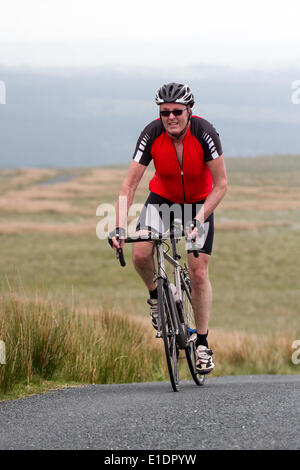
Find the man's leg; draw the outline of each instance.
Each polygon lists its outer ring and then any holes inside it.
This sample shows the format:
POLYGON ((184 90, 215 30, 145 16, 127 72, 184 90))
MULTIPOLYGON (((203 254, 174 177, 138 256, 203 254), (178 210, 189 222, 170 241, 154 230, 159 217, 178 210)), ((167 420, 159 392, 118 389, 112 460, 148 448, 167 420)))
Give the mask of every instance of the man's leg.
POLYGON ((135 268, 137 272, 143 280, 149 291, 150 298, 147 301, 150 306, 150 316, 153 326, 157 331, 158 327, 158 312, 157 287, 153 280, 154 276, 153 248, 153 242, 140 242, 134 244, 133 251, 133 261, 135 268))
POLYGON ((201 335, 207 334, 212 300, 212 290, 208 272, 208 265, 210 256, 204 253, 200 253, 198 258, 194 257, 193 253, 189 253, 188 256, 189 273, 192 287, 192 303, 197 331, 201 335))
POLYGON ((197 331, 196 352, 196 369, 201 374, 206 374, 212 371, 214 367, 212 356, 213 353, 211 349, 208 349, 207 337, 208 331, 208 325, 210 314, 212 299, 212 290, 208 273, 208 266, 210 255, 203 253, 199 253, 199 257, 195 258, 191 252, 188 256, 189 269, 192 291, 192 303, 197 331))
POLYGON ((153 283, 154 273, 153 250, 153 242, 140 242, 134 243, 133 250, 133 261, 135 268, 137 272, 143 280, 149 291, 155 290, 156 286, 154 282, 153 283))
MULTIPOLYGON (((154 273, 153 250, 154 242, 151 241, 147 242, 140 242, 134 243, 133 250, 133 263, 137 272, 143 280, 149 291, 155 290, 156 286, 153 281, 154 273)), ((137 225, 135 235, 145 235, 149 233, 150 229, 154 227, 155 231, 159 231, 160 226, 162 222, 157 208, 163 199, 152 193, 150 193, 143 207, 137 225)))

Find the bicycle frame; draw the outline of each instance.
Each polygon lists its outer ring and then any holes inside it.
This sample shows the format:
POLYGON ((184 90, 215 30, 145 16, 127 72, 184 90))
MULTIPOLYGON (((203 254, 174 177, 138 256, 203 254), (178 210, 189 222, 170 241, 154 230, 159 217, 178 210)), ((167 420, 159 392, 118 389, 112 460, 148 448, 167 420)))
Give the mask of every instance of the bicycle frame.
MULTIPOLYGON (((183 304, 182 285, 186 287, 185 291, 191 301, 189 290, 186 285, 182 267, 178 261, 180 257, 177 252, 177 241, 180 239, 174 235, 174 231, 167 235, 163 236, 161 235, 151 234, 134 237, 129 237, 125 239, 125 243, 133 243, 137 242, 150 241, 154 242, 154 247, 156 251, 157 269, 154 262, 154 278, 156 281, 160 278, 169 283, 168 277, 165 270, 165 258, 174 268, 174 283, 180 300, 183 304), (172 256, 163 249, 163 242, 167 240, 171 240, 173 256, 172 256)), ((183 331, 183 328, 180 328, 177 307, 171 290, 169 289, 170 306, 172 314, 172 317, 175 328, 175 332, 177 336, 181 333, 181 337, 186 336, 183 331)), ((122 267, 126 265, 122 248, 116 253, 122 267)), ((187 347, 188 341, 188 337, 185 339, 179 340, 180 349, 187 347)), ((160 330, 160 319, 158 316, 158 333, 160 330)), ((196 250, 193 255, 198 258, 198 253, 196 250)), ((184 231, 180 231, 180 235, 184 235, 184 231)), ((157 337, 161 337, 159 333, 157 337)))
MULTIPOLYGON (((180 272, 181 268, 177 260, 172 257, 167 253, 163 249, 163 244, 161 240, 156 242, 157 267, 158 267, 157 274, 154 270, 155 280, 158 280, 158 278, 161 278, 168 282, 168 278, 165 269, 165 264, 164 260, 167 259, 169 263, 174 266, 174 275, 175 285, 179 294, 179 298, 182 299, 181 289, 180 276, 180 272)), ((179 335, 178 315, 176 311, 176 307, 172 292, 170 292, 170 304, 175 330, 176 335, 179 335)), ((160 323, 161 319, 158 316, 158 332, 157 337, 161 337, 161 327, 160 323)))
MULTIPOLYGON (((187 323, 186 311, 193 312, 191 302, 191 289, 186 265, 182 266, 178 261, 181 257, 177 252, 177 246, 178 237, 172 234, 161 236, 150 234, 143 236, 134 237, 125 239, 125 243, 130 243, 150 241, 154 242, 154 248, 156 255, 156 263, 153 256, 154 268, 154 281, 156 281, 158 286, 158 307, 157 328, 157 338, 162 338, 164 343, 168 369, 172 386, 174 391, 178 391, 179 380, 178 375, 178 364, 179 350, 184 350, 192 377, 196 385, 204 385, 204 376, 200 376, 196 370, 195 365, 195 340, 197 336, 196 331, 192 325, 194 321, 190 316, 187 323), (174 297, 166 270, 165 260, 173 267, 174 282, 178 295, 178 301, 174 297), (165 251, 163 245, 166 240, 170 240, 172 245, 172 255, 165 251), (186 305, 190 307, 186 310, 186 305)), ((117 256, 122 266, 126 266, 122 248, 117 251, 117 256)), ((198 252, 193 255, 198 258, 198 252)))
MULTIPOLYGON (((190 341, 194 340, 194 336, 189 335, 185 327, 185 321, 180 314, 180 309, 178 310, 172 293, 169 286, 169 280, 165 268, 165 260, 173 266, 174 284, 177 291, 179 300, 182 307, 184 303, 182 288, 182 284, 185 288, 185 293, 191 302, 190 292, 186 284, 184 273, 187 269, 182 267, 178 261, 180 257, 177 252, 177 248, 176 246, 177 242, 175 238, 171 238, 172 245, 173 257, 163 249, 163 240, 156 240, 155 244, 157 261, 157 272, 154 270, 155 280, 162 278, 166 282, 168 282, 168 286, 171 312, 177 338, 178 345, 180 349, 185 349, 190 341)), ((161 331, 160 326, 160 317, 158 317, 158 333, 161 331)), ((159 333, 157 335, 157 337, 161 337, 159 333)))

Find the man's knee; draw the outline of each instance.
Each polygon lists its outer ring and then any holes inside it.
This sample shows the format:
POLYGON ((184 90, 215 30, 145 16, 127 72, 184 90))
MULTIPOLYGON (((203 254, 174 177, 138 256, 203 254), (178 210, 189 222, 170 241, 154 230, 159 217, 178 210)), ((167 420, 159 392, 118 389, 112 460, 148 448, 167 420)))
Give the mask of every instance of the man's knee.
POLYGON ((140 252, 133 252, 133 262, 135 266, 143 266, 147 261, 147 256, 144 254, 140 252))
POLYGON ((198 286, 200 287, 204 285, 209 281, 208 264, 209 263, 199 263, 198 265, 194 265, 190 268, 189 272, 191 281, 194 286, 198 286))
POLYGON ((209 279, 208 272, 206 269, 197 269, 197 270, 190 274, 191 278, 191 281, 196 284, 201 285, 205 284, 209 279))
POLYGON ((133 257, 133 262, 135 266, 142 267, 148 264, 152 259, 152 247, 145 246, 144 250, 139 243, 140 246, 136 247, 133 248, 132 259, 133 257))

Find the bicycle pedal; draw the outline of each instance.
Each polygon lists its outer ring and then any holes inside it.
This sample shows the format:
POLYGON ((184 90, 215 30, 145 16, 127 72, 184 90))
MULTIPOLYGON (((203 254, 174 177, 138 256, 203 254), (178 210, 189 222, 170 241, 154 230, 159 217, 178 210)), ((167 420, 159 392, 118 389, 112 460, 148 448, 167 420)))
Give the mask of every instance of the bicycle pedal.
POLYGON ((193 342, 197 339, 197 333, 193 333, 190 337, 189 336, 188 343, 193 342))

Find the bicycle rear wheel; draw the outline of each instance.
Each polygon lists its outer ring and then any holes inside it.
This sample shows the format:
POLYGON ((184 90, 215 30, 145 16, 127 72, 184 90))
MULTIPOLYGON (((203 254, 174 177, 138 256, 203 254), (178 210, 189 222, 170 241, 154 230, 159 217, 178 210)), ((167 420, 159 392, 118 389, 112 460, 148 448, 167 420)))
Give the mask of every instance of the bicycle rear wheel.
MULTIPOLYGON (((193 310, 191 302, 191 289, 190 282, 187 277, 182 284, 183 306, 184 318, 187 328, 191 335, 196 333, 196 329, 193 310)), ((204 384, 205 380, 205 376, 198 373, 196 369, 196 352, 195 340, 189 342, 185 352, 189 369, 193 379, 196 385, 200 386, 204 384)))
POLYGON ((185 352, 190 372, 195 383, 199 386, 204 385, 205 380, 205 376, 200 374, 196 371, 196 353, 195 342, 191 341, 188 346, 185 350, 185 352))
POLYGON ((167 284, 162 278, 158 278, 158 308, 161 324, 162 337, 163 337, 165 352, 168 370, 172 387, 175 393, 179 390, 178 361, 178 356, 179 352, 176 343, 176 332, 172 312, 170 292, 167 284))

